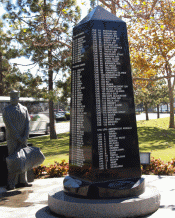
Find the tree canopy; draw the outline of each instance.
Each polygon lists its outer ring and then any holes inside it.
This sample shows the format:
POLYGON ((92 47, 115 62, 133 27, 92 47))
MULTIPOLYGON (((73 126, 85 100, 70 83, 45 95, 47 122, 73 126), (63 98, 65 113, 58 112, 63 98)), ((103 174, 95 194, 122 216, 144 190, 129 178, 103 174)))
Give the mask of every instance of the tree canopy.
POLYGON ((51 131, 49 136, 52 138, 56 138, 56 133, 54 127, 54 122, 53 103, 54 97, 53 76, 59 72, 67 70, 70 66, 71 49, 72 45, 71 43, 72 37, 70 30, 72 29, 72 25, 76 24, 80 17, 80 8, 76 4, 76 0, 62 0, 58 1, 50 0, 16 0, 16 2, 7 1, 6 10, 7 8, 8 13, 3 16, 8 21, 10 26, 13 33, 13 39, 17 41, 21 46, 21 54, 31 60, 34 64, 38 64, 38 65, 45 76, 45 81, 48 85, 49 106, 50 126, 51 131))
MULTIPOLYGON (((169 91, 170 111, 170 127, 174 128, 174 109, 173 104, 174 100, 173 93, 175 82, 174 78, 175 76, 175 65, 173 60, 175 59, 175 12, 174 14, 175 6, 175 0, 129 0, 109 0, 111 1, 103 0, 98 0, 103 6, 108 8, 112 13, 122 18, 127 22, 130 50, 131 64, 133 69, 137 69, 138 70, 133 72, 133 79, 136 87, 138 82, 138 86, 147 87, 148 83, 156 81, 165 78, 167 81, 169 91)), ((95 1, 91 0, 92 4, 93 2, 95 1)))
POLYGON ((143 104, 146 114, 146 120, 148 120, 149 119, 148 114, 148 108, 150 107, 154 108, 157 107, 158 116, 157 116, 159 119, 159 106, 161 103, 164 104, 168 102, 168 88, 164 79, 156 81, 153 85, 150 80, 146 87, 138 86, 137 87, 135 90, 135 103, 136 105, 143 104))

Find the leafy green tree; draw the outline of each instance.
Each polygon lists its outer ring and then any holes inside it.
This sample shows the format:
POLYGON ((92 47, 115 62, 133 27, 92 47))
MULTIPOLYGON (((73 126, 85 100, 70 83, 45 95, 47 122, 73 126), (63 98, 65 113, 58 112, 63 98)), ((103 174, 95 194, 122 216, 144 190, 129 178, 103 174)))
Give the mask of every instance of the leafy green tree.
POLYGON ((43 83, 42 78, 39 76, 35 76, 29 71, 24 73, 23 73, 19 79, 19 85, 18 89, 20 92, 20 96, 23 97, 27 97, 42 98, 44 93, 46 94, 47 92, 46 88, 40 88, 40 87, 43 83))
MULTIPOLYGON (((152 13, 147 15, 147 20, 141 17, 137 17, 136 21, 134 21, 134 25, 132 24, 129 25, 130 50, 131 56, 131 61, 133 68, 137 68, 140 72, 136 75, 134 75, 134 80, 141 81, 147 83, 162 79, 166 79, 167 83, 169 97, 170 109, 170 121, 169 127, 174 129, 174 105, 173 107, 174 99, 173 94, 174 90, 175 80, 174 81, 175 73, 174 75, 175 66, 173 62, 173 58, 175 58, 175 21, 175 15, 174 10, 175 2, 170 0, 164 1, 160 0, 155 2, 156 4, 154 5, 152 13)), ((145 11, 148 5, 145 5, 145 11)))
POLYGON ((12 58, 14 58, 18 57, 18 53, 16 49, 11 45, 11 33, 7 31, 8 32, 3 32, 4 24, 2 20, 0 20, 0 96, 6 95, 11 87, 15 88, 17 86, 16 82, 18 76, 19 77, 21 75, 18 68, 14 66, 11 66, 10 62, 8 61, 12 58), (14 80, 8 81, 9 76, 11 78, 14 80))
POLYGON ((76 24, 80 17, 80 8, 76 4, 76 0, 61 0, 57 1, 51 0, 16 0, 16 2, 7 1, 7 5, 6 8, 8 12, 4 17, 11 23, 10 26, 13 32, 13 38, 19 42, 22 48, 21 51, 21 55, 25 56, 31 60, 34 64, 38 64, 45 76, 45 81, 48 85, 48 94, 44 96, 49 97, 49 106, 50 128, 50 138, 52 139, 57 137, 54 125, 54 118, 53 103, 55 98, 54 93, 54 86, 53 76, 60 71, 67 69, 67 64, 68 60, 71 55, 71 42, 72 40, 70 30, 72 29, 72 25, 76 24))
POLYGON ((38 86, 42 84, 42 78, 38 76, 34 76, 28 71, 22 74, 16 64, 10 64, 10 60, 20 56, 20 53, 21 49, 17 49, 13 42, 13 36, 12 38, 13 32, 12 34, 9 30, 5 31, 7 32, 3 31, 4 27, 4 24, 2 20, 0 20, 0 96, 9 96, 9 92, 13 89, 19 90, 21 92, 21 96, 41 97, 41 93, 45 90, 41 90, 38 86))
MULTIPOLYGON (((153 82, 160 79, 166 79, 169 92, 170 112, 170 123, 169 127, 174 129, 174 109, 173 105, 174 99, 173 94, 175 83, 174 76, 175 78, 175 72, 174 74, 175 66, 173 60, 175 57, 175 1, 173 0, 128 0, 98 0, 102 5, 107 8, 114 14, 121 18, 126 19, 128 26, 128 32, 130 48, 131 63, 133 68, 138 69, 137 75, 133 75, 133 79, 146 87, 151 80, 153 82)), ((89 1, 94 2, 94 0, 89 1)))
POLYGON ((67 77, 65 81, 59 80, 56 85, 58 88, 59 89, 61 89, 61 95, 59 101, 65 104, 68 104, 68 99, 71 98, 71 76, 70 76, 68 77, 67 77))
POLYGON ((164 104, 169 102, 169 92, 168 87, 165 80, 164 79, 159 81, 158 82, 157 80, 156 85, 152 86, 151 91, 152 92, 151 97, 153 101, 153 106, 157 107, 157 118, 161 117, 160 116, 159 112, 159 108, 161 103, 164 104))
POLYGON ((157 118, 159 118, 159 105, 162 103, 167 103, 168 101, 168 88, 166 83, 165 80, 161 80, 153 83, 149 82, 146 87, 143 88, 142 86, 137 86, 137 88, 134 93, 135 93, 135 101, 136 105, 138 105, 142 103, 144 105, 146 116, 146 120, 149 120, 148 112, 148 108, 151 107, 157 107, 157 118))

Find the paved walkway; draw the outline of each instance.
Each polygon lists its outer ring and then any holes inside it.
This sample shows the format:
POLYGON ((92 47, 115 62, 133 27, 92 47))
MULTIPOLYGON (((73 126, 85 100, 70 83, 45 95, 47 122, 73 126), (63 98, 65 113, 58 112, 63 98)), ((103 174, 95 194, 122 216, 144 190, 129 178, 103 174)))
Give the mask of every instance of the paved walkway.
MULTIPOLYGON (((57 216, 51 213, 48 206, 48 193, 53 189, 59 187, 57 186, 62 186, 63 178, 55 178, 51 179, 38 179, 33 182, 33 186, 28 188, 15 189, 14 191, 10 191, 6 192, 5 188, 0 187, 0 217, 3 218, 53 218, 57 217, 62 218, 59 216, 57 216)), ((175 216, 175 176, 142 176, 146 179, 146 183, 150 185, 156 186, 160 192, 161 196, 161 200, 160 209, 153 214, 145 217, 144 218, 174 218, 175 216)))
MULTIPOLYGON (((70 130, 70 122, 60 122, 56 123, 56 130, 57 134, 62 133, 69 132, 70 130)), ((142 120, 146 120, 146 114, 144 113, 140 113, 142 114, 136 115, 136 119, 137 121, 142 120)), ((150 113, 148 114, 149 118, 150 119, 157 119, 157 114, 155 113, 150 113)), ((160 118, 169 117, 170 115, 171 114, 165 113, 160 113, 160 118)))
MULTIPOLYGON (((142 114, 136 115, 136 119, 137 121, 142 120, 146 120, 146 114, 144 113, 140 113, 142 114)), ((149 119, 157 119, 157 113, 148 113, 148 115, 149 119)), ((160 118, 162 118, 169 117, 171 115, 168 113, 160 113, 160 118)))
POLYGON ((56 123, 55 127, 56 125, 56 132, 57 134, 69 132, 70 130, 70 122, 60 122, 56 123))

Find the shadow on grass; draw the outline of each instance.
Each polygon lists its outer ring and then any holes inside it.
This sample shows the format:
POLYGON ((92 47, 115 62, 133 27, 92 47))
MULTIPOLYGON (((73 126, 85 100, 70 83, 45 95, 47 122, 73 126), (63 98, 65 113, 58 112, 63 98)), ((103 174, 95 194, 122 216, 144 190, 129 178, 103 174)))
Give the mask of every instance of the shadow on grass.
POLYGON ((67 154, 69 151, 69 133, 64 133, 62 134, 58 134, 58 139, 50 139, 50 136, 41 137, 37 138, 30 139, 29 141, 34 144, 32 145, 38 147, 39 147, 43 153, 44 153, 45 157, 54 155, 67 154))
MULTIPOLYGON (((142 126, 144 127, 137 127, 138 132, 139 144, 140 151, 146 151, 163 150, 174 147, 175 143, 175 129, 165 129, 157 127, 148 127, 142 126)), ((69 152, 69 133, 65 133, 61 134, 58 134, 58 139, 51 139, 50 141, 50 136, 46 136, 37 138, 32 138, 28 140, 31 143, 33 143, 33 146, 39 147, 46 157, 54 155, 61 155, 68 154, 69 152)))
POLYGON ((161 150, 174 146, 175 142, 175 130, 173 129, 167 129, 167 130, 155 127, 137 127, 139 142, 141 151, 142 150, 148 150, 146 149, 153 150, 161 150))

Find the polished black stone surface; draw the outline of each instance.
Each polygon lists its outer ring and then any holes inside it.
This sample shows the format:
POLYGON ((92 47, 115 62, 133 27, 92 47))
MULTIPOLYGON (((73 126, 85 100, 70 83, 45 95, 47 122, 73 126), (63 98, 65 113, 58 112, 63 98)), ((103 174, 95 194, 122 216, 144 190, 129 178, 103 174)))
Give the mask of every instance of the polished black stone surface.
POLYGON ((68 194, 72 195, 76 197, 82 197, 91 199, 106 198, 120 198, 133 197, 141 195, 145 190, 145 179, 143 178, 137 178, 121 180, 106 181, 96 182, 93 183, 75 178, 68 176, 64 178, 64 191, 68 194))
POLYGON ((71 120, 70 131, 70 144, 69 159, 70 169, 69 173, 71 177, 92 183, 97 182, 104 182, 127 179, 137 179, 141 177, 139 153, 134 101, 129 52, 126 23, 99 6, 98 6, 84 19, 73 29, 73 51, 72 74, 71 120))
POLYGON ((7 184, 7 176, 8 170, 7 172, 6 158, 8 155, 8 150, 6 145, 1 145, 0 148, 0 159, 1 173, 0 182, 0 186, 6 186, 7 184))

